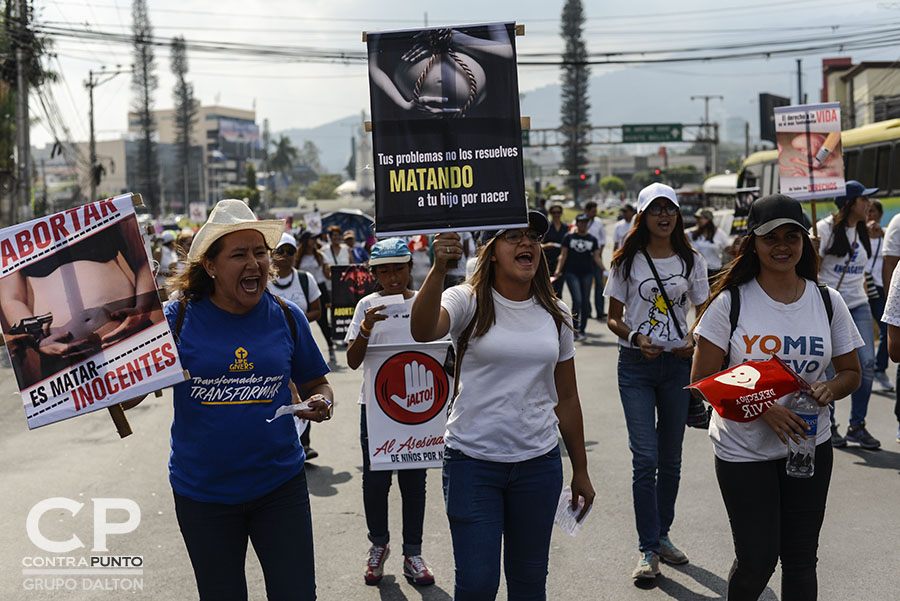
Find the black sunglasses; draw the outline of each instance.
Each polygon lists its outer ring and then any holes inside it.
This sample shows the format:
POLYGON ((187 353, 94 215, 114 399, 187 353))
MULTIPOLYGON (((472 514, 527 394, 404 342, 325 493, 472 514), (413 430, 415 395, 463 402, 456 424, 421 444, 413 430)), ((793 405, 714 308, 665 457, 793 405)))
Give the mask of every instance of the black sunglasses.
POLYGON ((289 256, 293 256, 297 250, 295 248, 287 244, 282 246, 275 249, 275 253, 284 255, 289 256))

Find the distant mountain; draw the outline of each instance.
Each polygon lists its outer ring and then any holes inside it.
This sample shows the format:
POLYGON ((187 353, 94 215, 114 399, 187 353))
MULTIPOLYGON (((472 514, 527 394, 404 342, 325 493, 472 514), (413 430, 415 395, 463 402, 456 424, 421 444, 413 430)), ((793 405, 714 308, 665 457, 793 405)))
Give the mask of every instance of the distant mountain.
MULTIPOLYGON (((635 67, 594 76, 590 81, 590 122, 595 125, 619 125, 629 123, 701 123, 705 109, 703 100, 691 100, 691 95, 714 94, 724 96, 724 101, 714 100, 710 102, 710 119, 719 123, 722 138, 726 118, 735 117, 750 122, 751 137, 758 137, 759 122, 757 98, 760 91, 790 95, 784 88, 787 81, 784 77, 773 80, 771 75, 749 75, 743 78, 704 76, 646 68, 635 67)), ((321 162, 329 172, 343 174, 351 152, 351 136, 356 136, 362 119, 358 114, 308 129, 290 129, 279 132, 287 135, 299 149, 305 140, 313 140, 321 151, 321 162)), ((559 127, 560 87, 557 83, 524 92, 520 114, 531 117, 533 129, 559 127)), ((810 97, 817 96, 817 90, 810 90, 810 97)))

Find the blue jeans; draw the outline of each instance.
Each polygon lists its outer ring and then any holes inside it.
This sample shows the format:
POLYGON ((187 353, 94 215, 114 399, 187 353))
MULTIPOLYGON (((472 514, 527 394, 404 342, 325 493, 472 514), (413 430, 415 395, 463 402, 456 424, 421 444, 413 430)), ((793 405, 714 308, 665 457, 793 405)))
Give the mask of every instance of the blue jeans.
POLYGON ((689 382, 691 361, 665 351, 652 360, 645 359, 639 349, 620 347, 618 363, 618 385, 626 421, 629 444, 633 457, 633 502, 641 552, 660 550, 660 537, 667 536, 674 518, 674 510, 680 480, 682 445, 689 404, 689 392, 683 389, 689 382))
POLYGON ((245 562, 248 539, 252 544, 262 566, 268 600, 312 601, 316 599, 313 539, 306 474, 304 469, 295 477, 261 498, 242 504, 224 504, 200 502, 174 493, 176 515, 193 567, 201 601, 246 601, 248 597, 245 570, 245 562))
POLYGON ((455 601, 494 600, 499 584, 501 543, 509 600, 544 600, 551 534, 556 508, 562 485, 562 469, 559 446, 544 455, 516 463, 500 463, 475 459, 449 447, 444 451, 443 486, 455 560, 455 601))
POLYGON ((873 318, 877 324, 879 331, 879 342, 875 356, 874 371, 878 372, 882 372, 886 371, 888 364, 887 335, 887 324, 881 321, 886 300, 884 288, 875 286, 879 295, 877 299, 870 299, 869 303, 872 313, 873 318))
POLYGON ((604 287, 603 273, 604 269, 593 263, 594 296, 594 304, 596 315, 595 315, 599 320, 601 315, 605 313, 605 301, 603 293, 604 287))
MULTIPOLYGON (((874 375, 874 366, 875 360, 873 319, 871 309, 867 302, 850 310, 851 316, 864 342, 864 346, 857 349, 862 370, 860 387, 851 394, 851 407, 849 421, 850 425, 855 426, 865 421, 874 375)), ((826 371, 826 378, 834 377, 833 365, 829 365, 826 371)), ((834 403, 830 405, 832 425, 835 423, 834 414, 834 403)))
MULTIPOLYGON (((374 471, 370 469, 366 412, 366 405, 361 405, 360 438, 363 456, 363 475, 362 482, 364 507, 369 539, 373 544, 384 545, 388 544, 390 537, 388 526, 388 496, 392 481, 393 470, 378 470, 374 471)), ((402 518, 403 552, 404 556, 421 555, 421 551, 426 497, 426 469, 405 469, 397 471, 397 479, 400 487, 402 502, 402 518)))
POLYGON ((572 310, 576 320, 574 326, 577 332, 584 333, 590 314, 591 307, 590 300, 591 285, 593 280, 593 273, 582 274, 570 273, 565 274, 566 283, 569 289, 572 299, 573 305, 572 310))

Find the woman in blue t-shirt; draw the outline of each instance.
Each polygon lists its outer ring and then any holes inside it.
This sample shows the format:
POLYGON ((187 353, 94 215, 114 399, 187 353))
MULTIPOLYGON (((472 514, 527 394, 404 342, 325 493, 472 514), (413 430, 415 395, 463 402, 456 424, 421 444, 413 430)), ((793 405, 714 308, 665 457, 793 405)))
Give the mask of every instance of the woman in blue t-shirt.
POLYGON ((566 234, 561 243, 561 250, 554 274, 554 279, 565 273, 565 281, 572 296, 573 312, 577 319, 575 340, 585 339, 585 331, 590 312, 590 294, 593 281, 594 267, 603 267, 598 240, 586 232, 591 218, 583 213, 576 217, 576 231, 566 234))
POLYGON ((315 600, 314 558, 309 500, 304 465, 304 454, 291 419, 276 419, 268 423, 278 407, 292 402, 288 382, 296 382, 301 398, 309 401, 309 410, 296 412, 296 416, 320 422, 331 418, 333 392, 324 375, 329 371, 314 342, 306 318, 295 304, 278 300, 265 290, 269 272, 269 249, 277 245, 284 227, 282 220, 258 221, 247 205, 239 200, 224 200, 218 203, 196 236, 185 267, 172 282, 182 301, 167 304, 164 311, 174 334, 182 364, 191 378, 173 388, 174 406, 169 467, 177 518, 194 570, 201 600, 247 599, 245 559, 248 540, 252 542, 264 573, 268 598, 315 600))

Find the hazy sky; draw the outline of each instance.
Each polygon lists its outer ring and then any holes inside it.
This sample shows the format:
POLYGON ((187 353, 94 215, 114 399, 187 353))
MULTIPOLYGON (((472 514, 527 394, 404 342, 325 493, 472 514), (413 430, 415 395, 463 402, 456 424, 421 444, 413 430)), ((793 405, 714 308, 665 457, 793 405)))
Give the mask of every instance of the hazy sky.
MULTIPOLYGON (((560 52, 559 21, 563 0, 455 0, 449 2, 390 0, 148 0, 154 35, 167 38, 180 34, 188 40, 294 46, 353 52, 365 51, 360 32, 417 27, 427 23, 432 26, 512 20, 526 25, 526 35, 517 39, 518 54, 560 52)), ((864 0, 811 0, 739 2, 734 0, 646 1, 629 4, 592 0, 585 2, 588 52, 668 50, 756 42, 776 43, 801 38, 812 44, 846 32, 900 27, 900 3, 864 0)), ((365 63, 308 64, 268 58, 189 52, 190 79, 200 102, 252 109, 255 103, 258 124, 268 117, 273 131, 296 127, 311 127, 369 109, 368 82, 365 63)), ((75 141, 88 140, 88 98, 83 84, 90 69, 126 67, 133 61, 130 44, 57 39, 52 50, 59 56, 49 64, 62 75, 62 81, 52 87, 54 100, 75 141)), ((770 92, 796 96, 795 57, 704 63, 681 63, 638 67, 648 74, 647 89, 622 92, 621 102, 627 103, 629 94, 653 94, 652 79, 656 71, 683 74, 684 94, 715 93, 715 81, 752 75, 771 77, 770 92)), ((131 3, 127 0, 35 0, 37 23, 129 34, 131 23, 131 3)), ((128 75, 120 75, 95 90, 95 125, 99 139, 118 138, 127 127, 126 113, 133 96, 128 75)), ((170 108, 173 104, 168 48, 156 48, 158 84, 155 108, 170 108)), ((559 67, 518 67, 521 92, 559 81, 559 67)), ((815 101, 821 84, 821 53, 811 52, 804 57, 804 88, 815 101)), ((857 62, 863 60, 900 60, 900 44, 848 53, 857 62)), ((53 139, 45 124, 37 124, 32 131, 32 143, 38 147, 53 139)), ((729 98, 717 111, 727 114, 729 104, 755 100, 755 87, 746 98, 729 98)), ((594 76, 616 67, 594 66, 594 76)))

